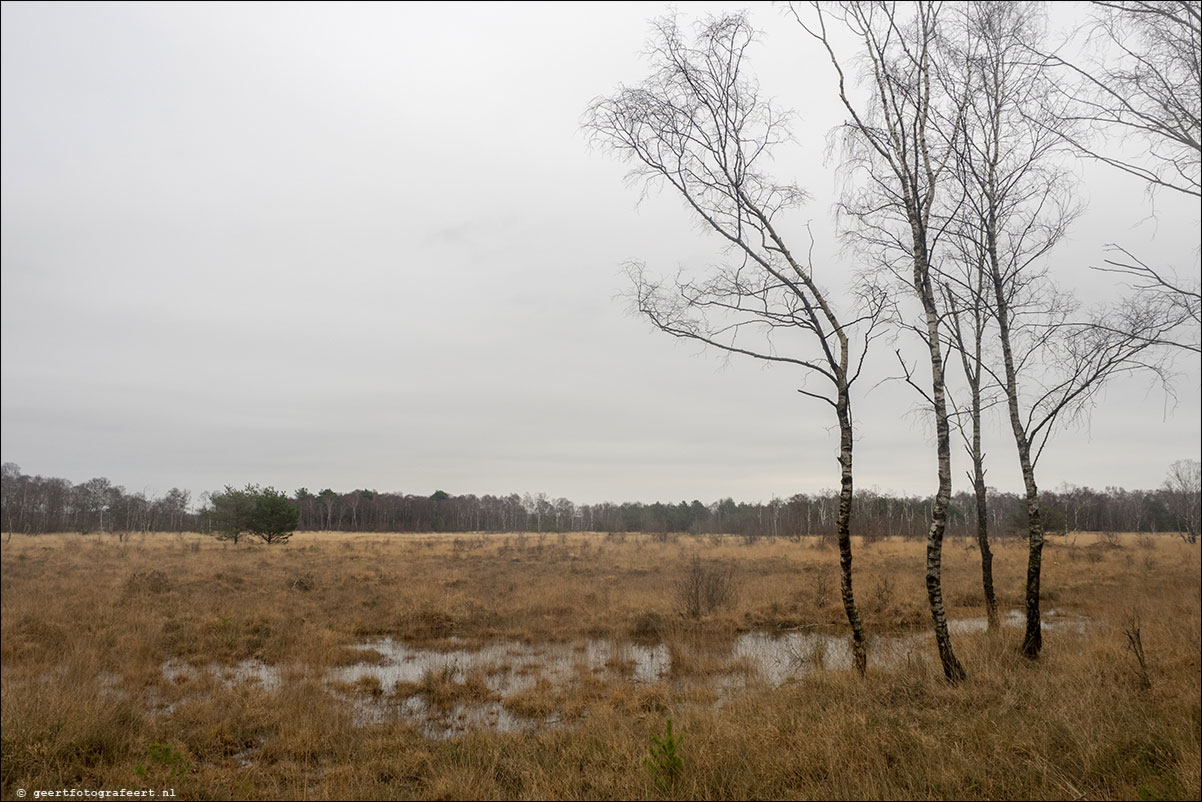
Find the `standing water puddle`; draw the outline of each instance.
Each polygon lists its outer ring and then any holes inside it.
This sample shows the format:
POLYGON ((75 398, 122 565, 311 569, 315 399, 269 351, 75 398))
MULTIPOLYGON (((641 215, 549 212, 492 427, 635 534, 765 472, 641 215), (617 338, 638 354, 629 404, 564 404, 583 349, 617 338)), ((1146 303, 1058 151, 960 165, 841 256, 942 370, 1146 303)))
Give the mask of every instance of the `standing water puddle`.
MULTIPOLYGON (((479 645, 454 643, 445 649, 422 648, 389 638, 360 642, 354 647, 364 651, 365 661, 327 671, 326 686, 353 707, 358 721, 368 723, 400 718, 416 723, 430 738, 445 738, 473 728, 516 731, 557 724, 560 718, 555 699, 589 683, 669 684, 707 688, 720 705, 754 678, 777 687, 819 669, 849 669, 852 659, 849 637, 799 631, 778 633, 750 632, 737 636, 728 647, 682 644, 643 644, 600 639, 561 643, 530 643, 508 640, 479 645)), ((228 686, 254 682, 270 693, 281 689, 280 668, 251 659, 232 666, 197 666, 170 659, 161 666, 164 678, 176 684, 214 676, 228 686)), ((870 663, 876 667, 893 667, 930 651, 930 632, 869 638, 870 663)), ((1049 609, 1042 624, 1045 630, 1083 631, 1088 619, 1063 616, 1049 609)), ((988 626, 985 617, 948 622, 952 633, 983 632, 988 626)), ((1026 623, 1022 610, 1005 613, 1002 626, 1019 627, 1026 623)))
POLYGON ((534 687, 539 678, 560 685, 571 680, 581 668, 595 674, 624 675, 637 682, 656 682, 669 671, 671 663, 667 647, 663 645, 620 644, 607 640, 591 639, 586 642, 528 644, 515 641, 501 641, 475 648, 466 647, 448 650, 422 649, 388 638, 360 643, 356 647, 378 652, 388 661, 382 664, 360 663, 332 671, 334 680, 352 683, 373 676, 386 692, 393 692, 399 684, 419 684, 431 673, 448 672, 452 681, 463 684, 471 674, 483 675, 486 686, 492 691, 504 696, 534 687))
POLYGON ((368 692, 349 695, 360 721, 380 721, 396 715, 418 723, 429 737, 446 737, 471 728, 483 727, 499 731, 515 731, 558 723, 558 715, 517 715, 505 706, 517 693, 569 688, 587 674, 602 680, 624 678, 634 682, 655 683, 671 668, 668 650, 664 645, 647 646, 594 639, 585 642, 528 644, 515 641, 494 642, 477 648, 425 649, 387 638, 357 644, 357 648, 369 651, 378 659, 332 670, 327 678, 337 689, 356 688, 368 692))

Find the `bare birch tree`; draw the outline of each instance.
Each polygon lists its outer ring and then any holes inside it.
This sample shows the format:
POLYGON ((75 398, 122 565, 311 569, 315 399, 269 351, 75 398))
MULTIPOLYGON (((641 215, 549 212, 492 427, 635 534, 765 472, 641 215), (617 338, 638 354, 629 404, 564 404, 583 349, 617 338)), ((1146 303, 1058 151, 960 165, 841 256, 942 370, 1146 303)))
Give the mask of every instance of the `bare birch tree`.
POLYGON ((1024 484, 1028 529, 1028 566, 1026 588, 1026 629, 1021 651, 1031 659, 1041 650, 1040 593, 1043 526, 1036 472, 1038 460, 1058 424, 1087 409, 1098 390, 1114 375, 1141 367, 1144 352, 1168 324, 1155 310, 1131 301, 1119 309, 1096 310, 1092 320, 1080 320, 1075 299, 1059 290, 1047 275, 1046 260, 1079 212, 1061 150, 1062 141, 1073 137, 1071 117, 1055 106, 1056 91, 1042 65, 1030 57, 1031 46, 1043 36, 1042 12, 1037 4, 972 2, 960 6, 954 38, 960 51, 946 61, 940 77, 948 83, 948 92, 968 98, 955 120, 958 129, 944 134, 956 156, 953 172, 963 189, 951 229, 963 244, 960 251, 984 276, 960 281, 960 288, 970 296, 984 288, 1002 358, 1000 368, 983 359, 976 363, 1003 390, 1024 484), (1097 322, 1117 317, 1130 325, 1102 327, 1097 322))
POLYGON ((991 4, 972 2, 959 6, 941 79, 969 100, 955 121, 959 129, 945 135, 957 153, 954 173, 962 189, 954 227, 963 259, 961 289, 976 304, 989 304, 1005 369, 996 372, 977 357, 975 368, 993 374, 1005 397, 1024 484, 1028 522, 1027 631, 1023 651, 1038 654, 1040 629, 1039 600, 1043 530, 1028 433, 1022 417, 1019 374, 1035 367, 1020 357, 1036 358, 1064 319, 1066 299, 1060 298, 1038 262, 1058 243, 1078 210, 1071 202, 1071 186, 1059 150, 1068 129, 1065 118, 1044 101, 1051 95, 1046 73, 1029 56, 1029 44, 1043 37, 1040 7, 1030 3, 991 4), (1044 113, 1036 119, 1029 116, 1038 109, 1044 113), (1016 348, 1027 350, 1016 360, 1016 348))
POLYGON ((840 556, 842 600, 851 630, 855 663, 861 675, 867 666, 865 635, 853 591, 851 533, 853 426, 851 395, 869 346, 876 335, 884 299, 869 289, 861 289, 857 314, 841 316, 829 290, 816 281, 809 232, 787 216, 806 199, 806 193, 795 185, 775 183, 762 169, 772 150, 789 139, 788 117, 762 96, 746 65, 746 54, 757 36, 745 16, 738 14, 709 20, 697 27, 694 43, 687 42, 674 18, 657 20, 651 54, 655 71, 640 85, 592 102, 584 124, 596 141, 633 165, 632 179, 673 190, 722 244, 727 260, 703 278, 666 280, 650 276, 641 262, 629 265, 632 306, 662 332, 724 351, 795 368, 824 386, 798 391, 831 407, 839 429, 840 492, 836 525, 840 556), (799 251, 790 242, 799 233, 804 240, 799 251))
POLYGON ((950 112, 943 105, 934 73, 940 2, 912 3, 913 15, 905 19, 896 3, 877 1, 830 4, 811 3, 805 15, 797 5, 790 8, 803 29, 824 47, 837 74, 839 95, 849 118, 841 128, 849 144, 860 149, 865 186, 841 206, 855 221, 862 244, 875 249, 894 272, 905 272, 922 309, 921 323, 913 327, 923 338, 931 369, 930 392, 923 391, 934 415, 938 482, 927 539, 926 582, 929 605, 943 670, 948 681, 957 682, 967 676, 952 647, 942 595, 942 546, 951 494, 950 429, 945 380, 945 352, 934 260, 941 224, 934 212, 939 192, 946 183, 949 151, 941 148, 934 126, 937 118, 950 112), (851 98, 846 72, 847 59, 837 54, 827 21, 841 25, 855 38, 871 99, 862 104, 851 98))

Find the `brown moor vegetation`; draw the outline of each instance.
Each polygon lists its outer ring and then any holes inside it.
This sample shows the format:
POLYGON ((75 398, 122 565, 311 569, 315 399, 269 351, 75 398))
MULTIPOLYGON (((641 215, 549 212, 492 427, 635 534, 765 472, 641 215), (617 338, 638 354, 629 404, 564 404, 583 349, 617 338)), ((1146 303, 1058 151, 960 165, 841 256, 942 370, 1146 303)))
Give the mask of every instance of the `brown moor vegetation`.
MULTIPOLYGON (((58 788, 174 788, 178 798, 1034 798, 1196 798, 1200 797, 1200 569, 1197 549, 1168 536, 1055 538, 1045 551, 1045 607, 1088 620, 1084 628, 1048 630, 1039 662, 1021 657, 1019 628, 954 635, 970 678, 956 687, 944 682, 928 625, 920 543, 889 540, 857 545, 856 578, 869 633, 912 633, 924 645, 899 664, 870 658, 866 678, 845 667, 814 670, 776 688, 748 669, 744 687, 723 700, 679 676, 713 669, 678 647, 684 640, 729 644, 739 631, 808 629, 843 636, 836 554, 830 543, 628 535, 361 535, 300 533, 287 546, 228 546, 198 535, 9 537, 3 546, 1 796, 58 788), (403 715, 365 722, 325 678, 331 669, 371 657, 353 645, 384 636, 409 643, 466 648, 503 638, 529 642, 643 638, 665 643, 676 661, 658 682, 590 675, 564 688, 541 681, 504 702, 514 716, 555 717, 557 723, 504 732, 480 728, 435 740, 403 715), (672 586, 697 556, 730 575, 734 600, 701 618, 684 617, 672 586), (232 667, 248 659, 278 668, 279 685, 230 681, 201 672, 185 679, 164 670, 164 661, 232 667), (647 769, 648 743, 671 717, 680 736, 683 770, 668 784, 647 769), (1145 671, 1129 642, 1138 615, 1145 671)), ((976 546, 956 539, 945 552, 945 593, 952 621, 982 616, 976 546)), ((996 545, 994 570, 1003 611, 1022 607, 1026 549, 1015 539, 996 545)), ((430 673, 414 689, 433 704, 490 693, 480 678, 430 673)), ((363 681, 353 692, 380 695, 380 687, 363 681)))

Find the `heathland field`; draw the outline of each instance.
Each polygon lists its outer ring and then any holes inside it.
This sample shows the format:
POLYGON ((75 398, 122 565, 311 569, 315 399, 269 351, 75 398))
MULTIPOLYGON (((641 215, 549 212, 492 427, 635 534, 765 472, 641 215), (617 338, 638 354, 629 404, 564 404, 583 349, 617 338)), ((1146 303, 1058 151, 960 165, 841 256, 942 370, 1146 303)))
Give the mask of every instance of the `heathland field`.
MULTIPOLYGON (((179 799, 282 798, 1033 798, 1200 798, 1200 779, 1200 564, 1198 548, 1171 536, 1056 537, 1046 546, 1044 564, 1045 647, 1038 663, 1017 654, 1020 629, 1004 614, 1001 630, 985 629, 976 545, 956 540, 945 545, 944 586, 955 646, 970 676, 954 687, 943 680, 926 609, 923 542, 856 542, 855 590, 873 640, 865 678, 848 668, 836 552, 827 542, 620 535, 356 535, 301 532, 286 545, 230 545, 199 535, 13 535, 2 552, 2 797, 33 799, 35 790, 173 789, 179 799)), ((1026 543, 999 539, 993 567, 1003 611, 1021 609, 1026 543)))

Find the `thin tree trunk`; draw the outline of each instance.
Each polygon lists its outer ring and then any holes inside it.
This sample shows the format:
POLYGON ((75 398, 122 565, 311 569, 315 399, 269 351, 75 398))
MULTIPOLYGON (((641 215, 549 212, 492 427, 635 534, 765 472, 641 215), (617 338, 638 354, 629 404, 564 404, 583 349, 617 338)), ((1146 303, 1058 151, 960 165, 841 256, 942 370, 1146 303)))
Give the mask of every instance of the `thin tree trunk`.
POLYGON ((1038 491, 1035 482, 1033 467, 1029 455, 1029 446, 1025 445, 1020 451, 1020 462, 1022 467, 1027 497, 1029 533, 1028 567, 1026 589, 1026 630, 1022 646, 1022 652, 1028 659, 1038 659, 1042 646, 1042 629, 1040 613, 1040 588, 1042 551, 1044 540, 1038 491))
POLYGON ((954 683, 964 679, 967 673, 953 652, 942 595, 941 580, 941 567, 942 546, 951 491, 950 433, 945 390, 944 367, 940 342, 939 316, 930 279, 928 257, 924 245, 926 240, 917 221, 911 221, 915 231, 914 286, 925 310, 932 375, 932 397, 936 426, 938 469, 938 490, 934 500, 927 544, 926 583, 930 608, 941 662, 946 678, 954 683))
POLYGON ((836 409, 840 428, 840 455, 841 479, 837 527, 840 562, 841 594, 846 614, 852 630, 853 655, 856 668, 861 675, 865 675, 867 658, 864 632, 861 618, 854 599, 852 580, 852 560, 850 522, 853 491, 852 459, 853 435, 847 390, 842 386, 838 394, 836 409))
POLYGON ((980 460, 974 460, 974 488, 976 499, 977 523, 977 540, 981 558, 982 585, 989 631, 996 630, 999 626, 998 606, 994 587, 992 569, 992 554, 988 536, 987 504, 985 480, 980 460))
POLYGON ((1044 542, 1039 495, 1030 454, 1030 443, 1020 414, 1016 372, 1011 345, 1009 311, 992 240, 990 244, 1000 342, 1002 347, 1006 381, 1006 390, 1010 421, 1018 450, 1026 497, 1028 524, 1028 566, 1025 599, 1026 607, 1026 629, 1021 652, 1030 659, 1037 659, 1042 647, 1040 608, 1041 555, 1044 542))
MULTIPOLYGON (((981 558, 982 584, 989 631, 996 630, 999 626, 998 607, 994 588, 992 570, 992 555, 988 537, 988 518, 984 463, 981 445, 981 418, 980 375, 978 371, 972 380, 972 416, 973 434, 972 438, 973 482, 976 505, 976 520, 977 540, 981 558)), ((978 325, 977 334, 977 364, 980 365, 980 329, 978 325)))

